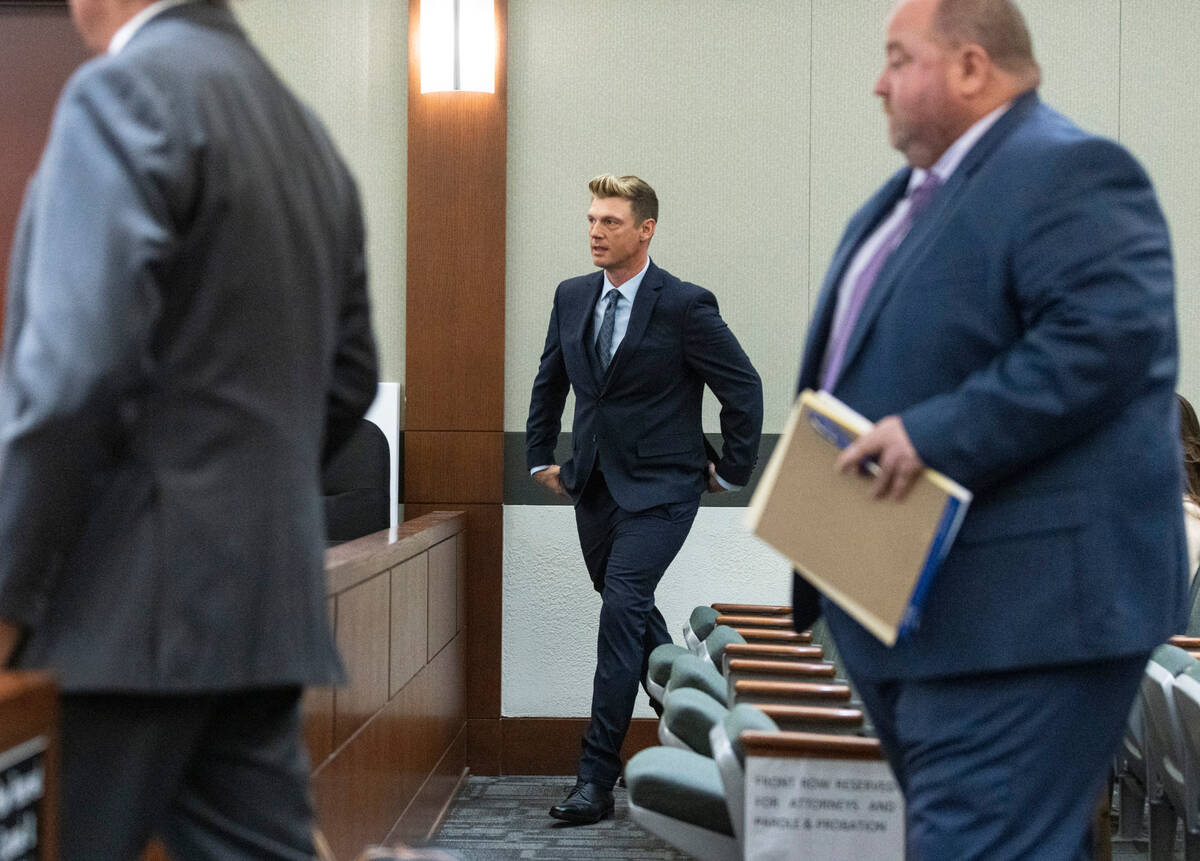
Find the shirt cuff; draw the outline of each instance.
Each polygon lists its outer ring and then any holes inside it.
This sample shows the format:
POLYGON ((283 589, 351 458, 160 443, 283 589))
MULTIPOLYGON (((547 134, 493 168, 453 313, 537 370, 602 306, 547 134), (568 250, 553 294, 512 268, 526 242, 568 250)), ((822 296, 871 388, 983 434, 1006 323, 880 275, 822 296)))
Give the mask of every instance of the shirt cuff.
POLYGON ((714 469, 713 476, 719 485, 727 491, 738 491, 743 489, 744 485, 735 485, 724 480, 714 469))
POLYGON ((550 465, 540 465, 531 468, 528 474, 532 475, 549 468, 550 465))

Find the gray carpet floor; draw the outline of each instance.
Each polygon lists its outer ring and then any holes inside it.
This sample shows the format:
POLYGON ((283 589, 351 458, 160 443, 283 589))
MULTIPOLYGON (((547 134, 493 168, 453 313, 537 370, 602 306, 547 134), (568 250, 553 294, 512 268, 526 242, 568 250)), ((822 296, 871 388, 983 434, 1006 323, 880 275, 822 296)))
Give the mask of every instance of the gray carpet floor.
MULTIPOLYGON (((461 861, 670 861, 685 861, 689 857, 641 829, 629 816, 625 790, 616 788, 614 817, 592 826, 570 826, 550 818, 546 811, 565 796, 574 779, 562 776, 536 776, 532 777, 470 777, 445 820, 435 846, 461 861)), ((1149 858, 1147 840, 1113 840, 1113 861, 1138 861, 1149 858)), ((1183 861, 1182 834, 1177 837, 1175 858, 1183 861)))
POLYGON ((630 819, 625 790, 619 787, 615 791, 615 815, 595 825, 571 826, 548 817, 549 808, 563 799, 574 783, 573 777, 470 777, 443 824, 436 845, 464 861, 586 861, 605 859, 616 861, 685 861, 688 857, 644 831, 630 819))

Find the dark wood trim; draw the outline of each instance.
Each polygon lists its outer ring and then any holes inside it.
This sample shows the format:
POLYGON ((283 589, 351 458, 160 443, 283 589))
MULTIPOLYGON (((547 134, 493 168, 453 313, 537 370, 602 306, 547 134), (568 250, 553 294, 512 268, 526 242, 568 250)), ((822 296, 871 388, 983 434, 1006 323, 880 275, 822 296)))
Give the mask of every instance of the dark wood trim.
POLYGON ((740 737, 747 756, 837 758, 876 760, 884 758, 878 739, 853 736, 843 736, 796 732, 775 732, 745 731, 740 737))
POLYGON ((38 807, 38 858, 54 859, 58 857, 58 819, 60 758, 59 712, 58 692, 52 675, 41 672, 0 672, 0 754, 41 737, 45 740, 43 755, 43 795, 38 807))
MULTIPOLYGON (((498 773, 502 775, 557 775, 572 776, 576 774, 582 736, 588 725, 588 718, 573 718, 507 717, 499 719, 500 744, 498 773)), ((635 718, 632 722, 622 750, 622 759, 626 761, 640 750, 658 745, 657 719, 635 718)), ((473 767, 473 773, 487 773, 473 767)))

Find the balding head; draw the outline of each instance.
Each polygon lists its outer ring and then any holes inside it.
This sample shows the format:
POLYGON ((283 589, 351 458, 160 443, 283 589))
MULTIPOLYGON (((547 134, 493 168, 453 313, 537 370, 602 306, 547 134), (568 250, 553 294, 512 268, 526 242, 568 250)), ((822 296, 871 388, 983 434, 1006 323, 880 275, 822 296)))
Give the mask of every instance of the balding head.
POLYGON ((1040 81, 1040 70, 1034 58, 1031 37, 1021 12, 1011 0, 940 0, 933 16, 933 29, 951 48, 973 43, 981 47, 999 68, 1022 80, 1026 87, 1036 86, 1040 81))
POLYGON ((972 124, 1038 83, 1039 74, 1023 19, 1009 0, 899 0, 888 24, 885 65, 874 91, 882 99, 888 119, 890 140, 914 167, 929 168, 972 124))

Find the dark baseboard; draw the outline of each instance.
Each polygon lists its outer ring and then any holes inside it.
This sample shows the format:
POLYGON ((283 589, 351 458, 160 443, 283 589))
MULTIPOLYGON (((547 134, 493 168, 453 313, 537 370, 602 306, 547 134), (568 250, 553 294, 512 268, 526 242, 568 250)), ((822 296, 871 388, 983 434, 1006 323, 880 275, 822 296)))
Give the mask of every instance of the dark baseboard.
MULTIPOLYGON (((588 718, 552 718, 526 717, 522 718, 476 719, 468 722, 468 764, 473 774, 493 776, 500 775, 575 775, 577 767, 581 740, 588 723, 588 718)), ((657 719, 636 718, 632 721, 621 755, 626 760, 640 750, 657 745, 657 719)))

